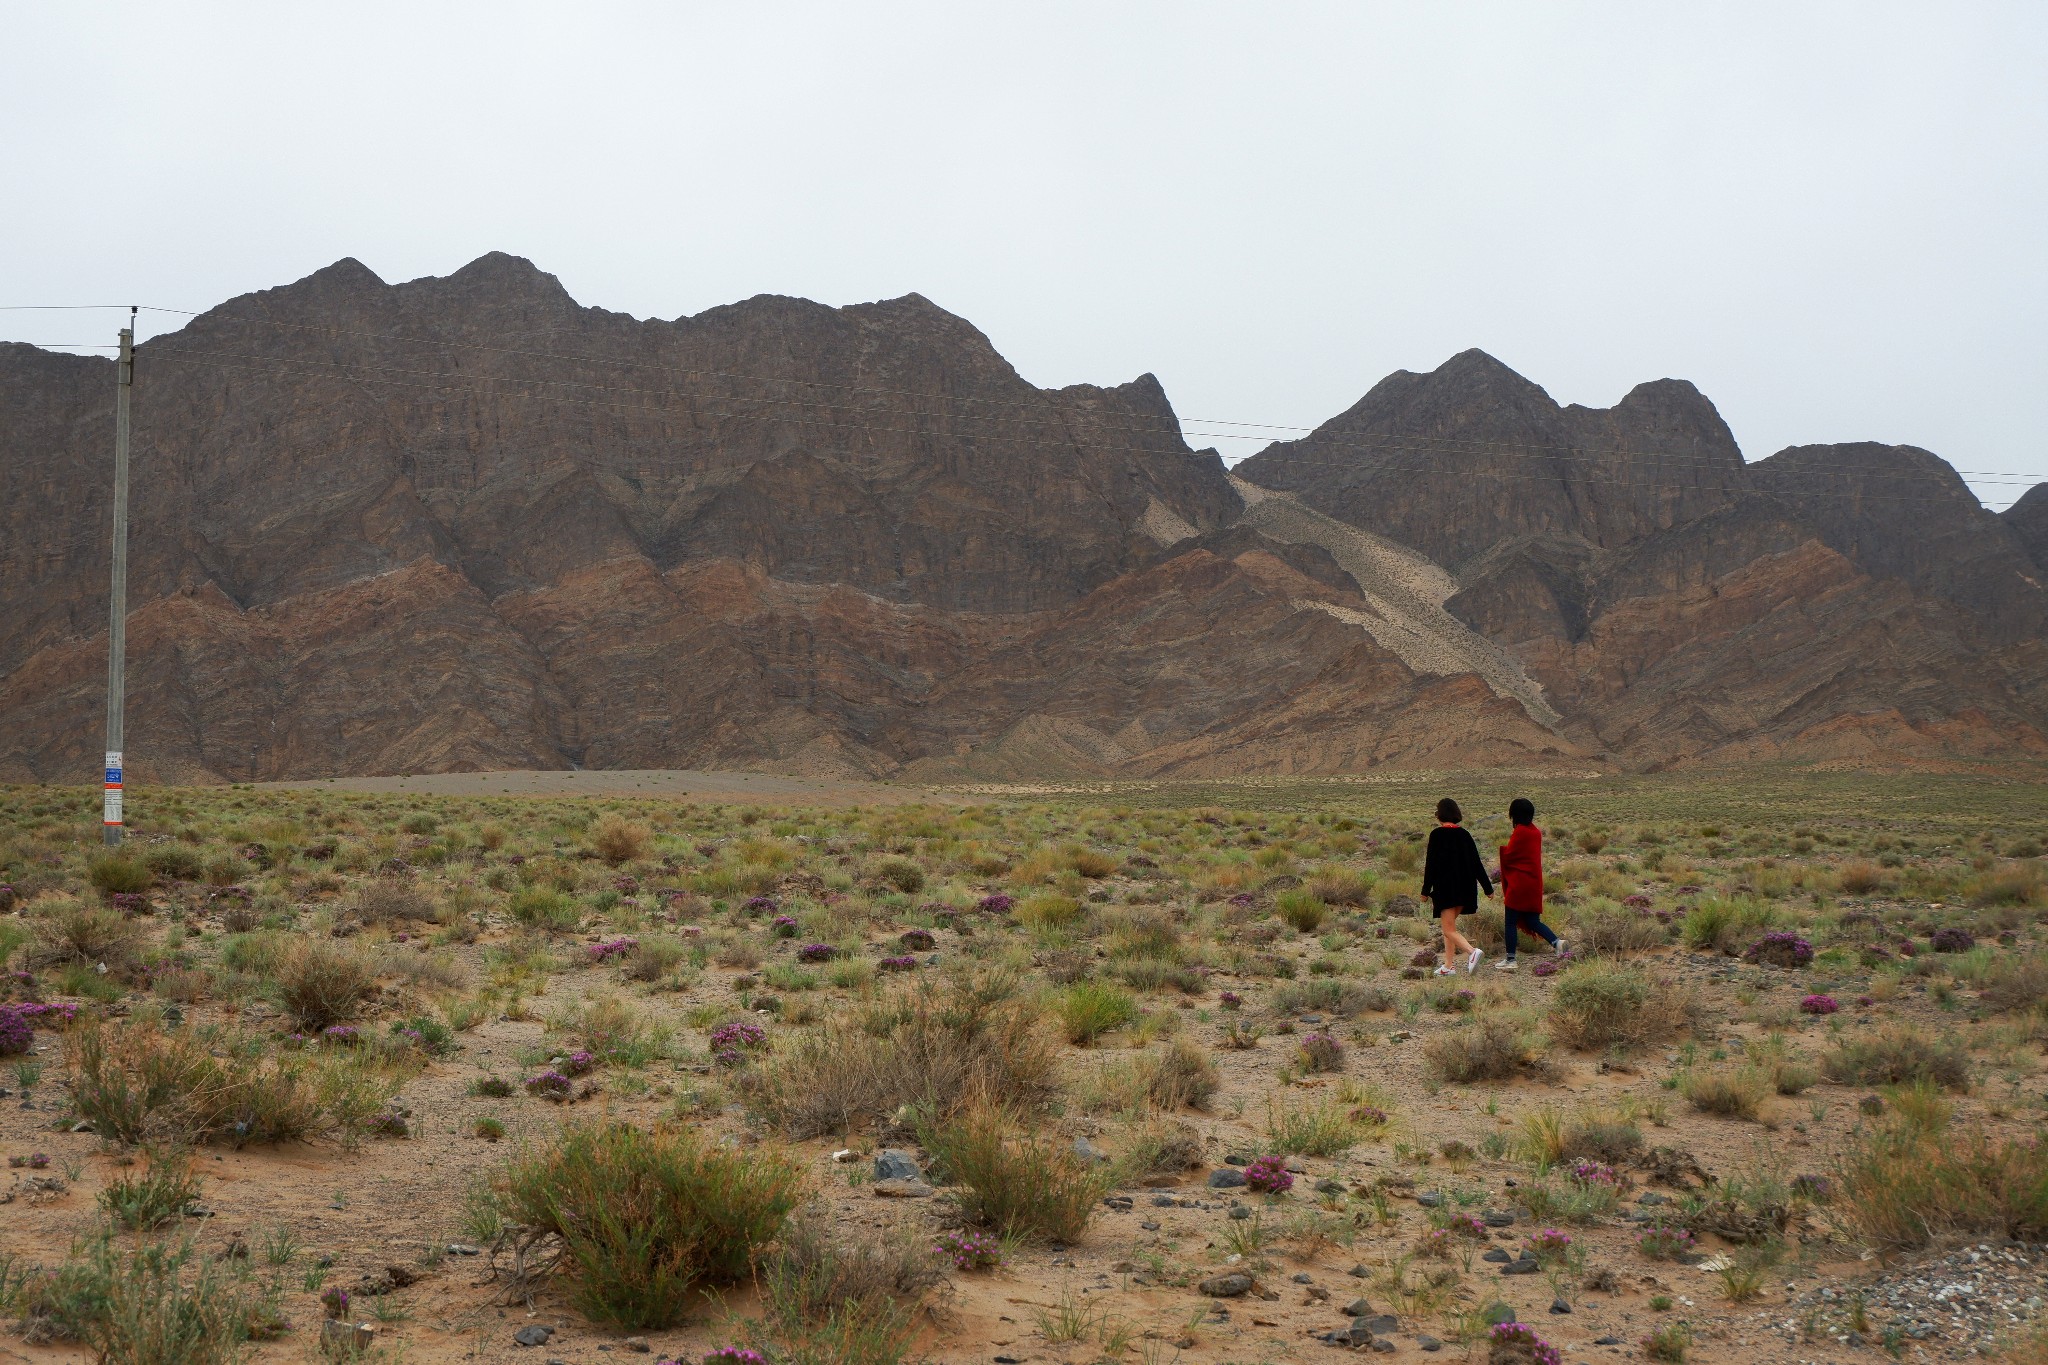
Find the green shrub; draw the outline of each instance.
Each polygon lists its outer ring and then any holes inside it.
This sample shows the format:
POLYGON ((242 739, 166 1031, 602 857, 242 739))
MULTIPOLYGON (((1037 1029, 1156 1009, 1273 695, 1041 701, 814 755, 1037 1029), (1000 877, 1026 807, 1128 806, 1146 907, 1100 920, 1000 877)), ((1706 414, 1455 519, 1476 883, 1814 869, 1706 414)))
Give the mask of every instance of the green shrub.
POLYGON ((1015 913, 1020 923, 1033 932, 1055 932, 1065 930, 1079 924, 1085 912, 1082 903, 1070 897, 1049 893, 1031 897, 1017 906, 1015 913))
POLYGON ((2048 1148, 2036 1139, 2001 1139, 1981 1132, 1933 1134, 1913 1125, 1889 1125, 1869 1135, 1843 1158, 1836 1171, 1834 1203, 1871 1248, 1886 1253, 1918 1249, 1942 1238, 1991 1236, 2033 1242, 2048 1239, 2048 1148))
POLYGON ((796 1139, 849 1133, 861 1119, 883 1120, 909 1105, 943 1119, 972 1097, 986 1097, 1021 1115, 1040 1112, 1058 1092, 1057 1052, 1036 1011, 1016 996, 1017 978, 1001 971, 971 977, 923 981, 878 1003, 856 1022, 843 1021, 783 1038, 773 1054, 739 1078, 750 1107, 761 1120, 796 1139))
POLYGON ((576 1279, 570 1300, 586 1317, 632 1329, 664 1329, 682 1321, 700 1284, 733 1284, 749 1274, 758 1255, 779 1236, 802 1191, 801 1167, 794 1159, 772 1150, 706 1146, 694 1133, 678 1130, 648 1131, 624 1124, 569 1128, 549 1149, 513 1159, 496 1185, 507 1216, 557 1240, 576 1279))
POLYGON ((872 870, 875 877, 906 895, 921 891, 925 884, 925 873, 917 863, 906 858, 892 856, 878 860, 872 870))
POLYGON ((1205 1111, 1221 1083, 1219 1068, 1207 1051, 1185 1038, 1176 1038, 1162 1051, 1145 1053, 1138 1063, 1139 1075, 1147 1096, 1156 1107, 1170 1112, 1183 1106, 1205 1111))
POLYGON ((101 1207, 129 1231, 150 1231, 179 1216, 200 1194, 200 1181, 192 1175, 190 1155, 183 1153, 162 1154, 151 1152, 144 1173, 122 1176, 102 1189, 97 1199, 101 1207))
POLYGON ((220 965, 236 971, 259 977, 273 977, 284 960, 293 939, 284 934, 270 930, 257 930, 245 933, 231 934, 221 942, 220 965))
POLYGON ((126 975, 138 965, 143 932, 134 921, 105 906, 74 901, 59 901, 47 906, 35 923, 36 943, 30 958, 37 966, 56 966, 73 963, 96 968, 103 963, 112 975, 126 975))
POLYGON ((1282 891, 1275 899, 1275 909, 1282 919, 1299 932, 1312 932, 1319 928, 1327 916, 1328 908, 1324 901, 1305 887, 1282 891))
POLYGON ((972 1105, 948 1122, 921 1133, 923 1143, 961 1185, 960 1208, 969 1218, 1011 1236, 1034 1237, 1070 1242, 1080 1239, 1095 1206, 1115 1177, 1107 1165, 1091 1166, 1078 1155, 1071 1144, 1048 1132, 1023 1133, 1016 1121, 995 1105, 972 1105))
POLYGON ((1091 1044, 1102 1034, 1130 1022, 1137 1014, 1136 1001, 1129 993, 1111 986, 1093 982, 1081 982, 1071 987, 1060 997, 1057 1008, 1067 1042, 1085 1046, 1091 1044))
POLYGON ((601 817, 590 829, 591 848, 603 859, 615 866, 647 855, 652 836, 647 826, 629 820, 614 811, 601 817))
POLYGON ((1911 1028, 1895 1028, 1873 1038, 1847 1039, 1822 1059, 1822 1068, 1829 1079, 1842 1084, 1909 1084, 1922 1081, 1954 1090, 1966 1089, 1969 1082, 1969 1055, 1960 1040, 1949 1036, 1933 1041, 1911 1028))
POLYGON ((1745 1065, 1723 1065, 1689 1071, 1680 1080, 1679 1091, 1696 1109, 1716 1115, 1758 1119, 1762 1103, 1773 1091, 1768 1074, 1756 1067, 1745 1065))
POLYGON ((1659 947, 1669 941, 1670 929, 1653 916, 1601 899, 1573 908, 1570 917, 1568 935, 1573 953, 1593 957, 1609 957, 1659 947))
POLYGON ((1681 925, 1681 936, 1686 945, 1695 949, 1731 953, 1745 947, 1760 933, 1777 922, 1777 914, 1773 907, 1761 902, 1747 899, 1727 900, 1710 898, 1701 900, 1688 911, 1681 925))
POLYGON ((367 958, 355 949, 325 940, 298 940, 288 948, 276 970, 282 1004, 302 1029, 311 1034, 354 1019, 377 989, 376 972, 367 958))
POLYGON ((643 938, 637 950, 625 958, 622 971, 628 979, 641 982, 655 982, 666 978, 687 959, 689 950, 682 940, 669 936, 656 935, 643 938))
MULTIPOLYGON (((104 1139, 121 1143, 227 1141, 237 1146, 300 1140, 329 1130, 337 1122, 332 1103, 341 1095, 328 1078, 344 1069, 363 1072, 361 1065, 347 1060, 326 1063, 309 1057, 263 1058, 260 1043, 223 1034, 210 1039, 190 1030, 165 1031, 154 1025, 130 1020, 116 1027, 89 1022, 74 1031, 67 1047, 67 1083, 74 1110, 104 1139)), ((380 1106, 397 1087, 393 1076, 365 1073, 355 1083, 373 1088, 380 1106)))
POLYGON ((786 1349, 778 1358, 795 1365, 898 1365, 918 1330, 917 1302, 945 1276, 938 1257, 924 1239, 904 1235, 846 1238, 834 1235, 823 1212, 815 1208, 791 1220, 774 1253, 761 1268, 759 1281, 769 1321, 786 1349))
POLYGON ((1530 1070, 1538 1060, 1540 1040, 1526 1025, 1508 1016, 1493 1014, 1477 1018, 1474 1022, 1438 1034, 1425 1045, 1425 1057, 1440 1079, 1457 1083, 1508 1079, 1530 1070))
POLYGON ((1981 907, 2014 906, 2033 906, 2048 904, 2048 869, 2033 860, 1994 868, 1970 879, 1963 888, 1963 894, 1975 905, 1981 907))
POLYGON ((1360 1140, 1360 1126, 1352 1118, 1348 1109, 1335 1098, 1326 1097, 1299 1107, 1290 1108, 1278 1103, 1269 1104, 1266 1129, 1267 1142, 1273 1153, 1281 1155, 1332 1157, 1347 1151, 1360 1140))
POLYGON ((516 891, 508 901, 508 911, 519 924, 546 932, 565 933, 574 931, 582 922, 582 910, 572 899, 560 891, 544 885, 531 885, 516 891))
POLYGON ((31 1273, 9 1296, 24 1337, 32 1343, 58 1339, 80 1341, 105 1365, 227 1365, 242 1358, 247 1340, 281 1334, 285 1327, 275 1308, 231 1264, 198 1254, 191 1241, 146 1243, 126 1253, 102 1236, 52 1271, 31 1273))
POLYGON ((199 880, 203 871, 203 864, 198 851, 180 842, 152 845, 144 856, 145 865, 157 876, 182 880, 199 880))
POLYGON ((408 880, 397 877, 377 877, 357 886, 351 907, 356 917, 364 923, 404 926, 436 922, 442 917, 439 909, 408 880))
POLYGON ((1068 866, 1084 878, 1099 880, 1111 876, 1119 867, 1119 860, 1113 855, 1093 849, 1079 847, 1066 850, 1065 859, 1068 866))
POLYGON ((1636 1046, 1670 1037, 1683 1029, 1695 1003, 1691 990, 1672 981, 1654 981, 1640 968, 1597 959, 1580 964, 1559 977, 1553 991, 1549 1020, 1553 1037, 1568 1047, 1591 1050, 1617 1046, 1636 1046))
POLYGON ((1307 890, 1328 905, 1363 907, 1371 903, 1374 880, 1367 872, 1336 865, 1317 870, 1307 882, 1307 890))
POLYGON ((1748 1065, 1758 1071, 1774 1092, 1781 1095, 1796 1095, 1809 1088, 1820 1079, 1819 1073, 1804 1061, 1792 1056, 1783 1035, 1775 1035, 1766 1039, 1749 1042, 1744 1049, 1748 1065))
POLYGON ((1986 965, 1977 981, 1984 1003, 1994 1011, 2005 1012, 2039 1009, 2048 999, 2048 954, 2030 953, 2023 956, 2002 955, 1986 965))
POLYGON ((88 862, 88 876, 92 885, 105 896, 120 893, 139 893, 149 889, 153 879, 149 868, 141 861, 126 852, 106 852, 92 855, 88 862))

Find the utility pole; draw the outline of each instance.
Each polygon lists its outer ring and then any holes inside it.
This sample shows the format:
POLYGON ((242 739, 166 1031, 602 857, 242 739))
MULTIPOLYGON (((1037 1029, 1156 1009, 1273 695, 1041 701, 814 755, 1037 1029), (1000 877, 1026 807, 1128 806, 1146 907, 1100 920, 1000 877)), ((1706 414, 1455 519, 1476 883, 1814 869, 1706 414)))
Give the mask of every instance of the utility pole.
POLYGON ((131 325, 120 330, 115 425, 115 473, 113 511, 112 564, 103 824, 104 844, 111 847, 121 844, 123 829, 123 774, 126 596, 130 426, 130 401, 133 379, 133 328, 137 309, 131 308, 131 325))

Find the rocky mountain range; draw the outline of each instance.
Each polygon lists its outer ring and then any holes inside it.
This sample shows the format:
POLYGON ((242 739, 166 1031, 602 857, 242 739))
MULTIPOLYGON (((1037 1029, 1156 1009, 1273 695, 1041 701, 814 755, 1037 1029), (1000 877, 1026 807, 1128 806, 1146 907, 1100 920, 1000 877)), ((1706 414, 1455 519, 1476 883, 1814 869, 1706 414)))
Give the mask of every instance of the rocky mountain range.
MULTIPOLYGON (((1191 450, 1157 381, 1044 390, 1023 381, 975 328, 918 296, 844 308, 767 296, 667 322, 583 307, 530 262, 494 253, 449 276, 389 286, 354 260, 221 306, 136 349, 128 680, 130 769, 138 780, 234 780, 488 768, 733 767, 925 780, 1348 772, 1382 765, 1619 767, 1769 759, 1828 764, 1994 764, 2048 756, 2048 485, 1996 516, 1931 452, 1870 444, 1800 447, 1748 464, 1709 400, 1681 380, 1642 384, 1609 410, 1566 407, 1481 351, 1380 381, 1351 409, 1228 470, 1214 452, 1191 450)), ((103 702, 113 363, 0 344, 0 780, 76 781, 97 771, 103 702)))

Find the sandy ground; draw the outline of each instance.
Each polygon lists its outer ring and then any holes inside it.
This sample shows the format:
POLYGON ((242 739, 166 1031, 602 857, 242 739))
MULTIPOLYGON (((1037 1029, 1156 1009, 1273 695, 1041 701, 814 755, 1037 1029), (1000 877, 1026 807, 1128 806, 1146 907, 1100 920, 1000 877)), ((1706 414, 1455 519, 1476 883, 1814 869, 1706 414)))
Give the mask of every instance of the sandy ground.
POLYGON ((832 806, 895 804, 962 798, 920 787, 755 773, 690 770, 510 770, 398 776, 350 777, 252 784, 256 789, 300 789, 455 796, 521 795, 526 796, 598 795, 666 796, 697 801, 832 806))

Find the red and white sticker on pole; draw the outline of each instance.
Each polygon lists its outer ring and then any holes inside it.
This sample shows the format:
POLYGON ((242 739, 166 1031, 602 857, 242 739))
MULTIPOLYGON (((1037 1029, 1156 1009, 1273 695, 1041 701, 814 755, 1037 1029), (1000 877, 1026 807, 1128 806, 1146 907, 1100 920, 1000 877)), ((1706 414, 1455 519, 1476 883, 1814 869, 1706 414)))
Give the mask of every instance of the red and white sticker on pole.
POLYGON ((106 756, 103 825, 118 826, 122 824, 122 754, 118 751, 107 751, 106 756))

